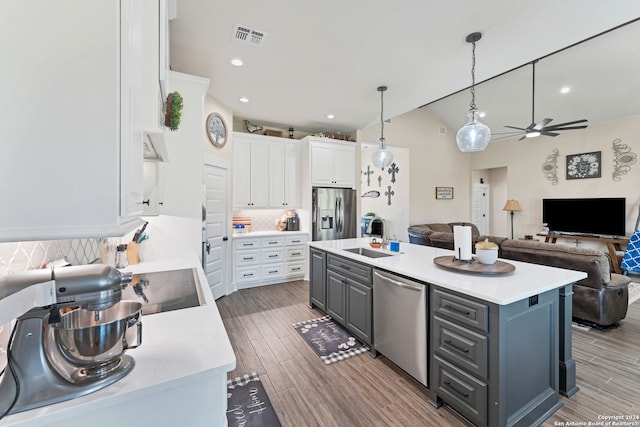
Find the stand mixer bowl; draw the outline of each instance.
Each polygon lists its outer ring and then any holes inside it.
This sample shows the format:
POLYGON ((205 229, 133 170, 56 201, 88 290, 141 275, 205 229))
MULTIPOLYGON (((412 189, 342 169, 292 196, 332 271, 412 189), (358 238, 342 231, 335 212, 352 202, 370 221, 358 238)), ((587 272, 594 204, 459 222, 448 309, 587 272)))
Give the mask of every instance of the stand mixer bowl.
POLYGON ((117 359, 129 348, 135 348, 140 344, 141 330, 141 324, 140 320, 142 304, 134 301, 122 301, 110 307, 102 310, 89 310, 81 308, 75 309, 62 315, 59 323, 53 324, 53 335, 59 351, 67 360, 73 364, 81 366, 94 366, 117 359))

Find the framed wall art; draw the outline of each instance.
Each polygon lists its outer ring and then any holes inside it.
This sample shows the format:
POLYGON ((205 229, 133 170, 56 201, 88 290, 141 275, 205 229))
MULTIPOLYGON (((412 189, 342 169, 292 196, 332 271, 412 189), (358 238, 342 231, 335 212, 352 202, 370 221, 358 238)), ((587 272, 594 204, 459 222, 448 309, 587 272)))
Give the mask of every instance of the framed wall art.
POLYGON ((584 153, 579 154, 567 155, 566 160, 566 179, 568 180, 592 178, 601 178, 601 151, 596 152, 584 153))
POLYGON ((453 191, 454 191, 453 187, 435 187, 435 195, 436 199, 453 199, 453 191))

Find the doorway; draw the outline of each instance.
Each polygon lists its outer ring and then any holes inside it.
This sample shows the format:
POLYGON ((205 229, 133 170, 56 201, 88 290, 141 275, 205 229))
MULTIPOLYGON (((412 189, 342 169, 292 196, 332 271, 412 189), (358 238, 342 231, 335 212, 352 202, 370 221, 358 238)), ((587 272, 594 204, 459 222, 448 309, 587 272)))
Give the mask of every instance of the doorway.
POLYGON ((226 160, 205 156, 204 173, 204 201, 203 230, 203 265, 208 282, 215 300, 231 293, 229 272, 231 271, 229 252, 228 226, 229 206, 228 175, 229 166, 226 160))

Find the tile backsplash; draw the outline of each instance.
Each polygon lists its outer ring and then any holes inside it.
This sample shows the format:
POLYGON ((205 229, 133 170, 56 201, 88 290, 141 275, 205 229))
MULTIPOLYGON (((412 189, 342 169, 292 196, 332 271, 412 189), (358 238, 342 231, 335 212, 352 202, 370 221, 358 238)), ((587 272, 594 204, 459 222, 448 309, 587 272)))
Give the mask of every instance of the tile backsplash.
POLYGON ((243 216, 251 218, 251 231, 277 231, 276 222, 281 216, 286 214, 289 210, 269 209, 253 209, 249 210, 233 210, 233 216, 243 216))
POLYGON ((0 243, 0 277, 4 276, 12 272, 33 269, 43 268, 48 262, 64 258, 73 265, 87 264, 92 262, 101 257, 99 247, 106 239, 96 239, 80 239, 0 243))

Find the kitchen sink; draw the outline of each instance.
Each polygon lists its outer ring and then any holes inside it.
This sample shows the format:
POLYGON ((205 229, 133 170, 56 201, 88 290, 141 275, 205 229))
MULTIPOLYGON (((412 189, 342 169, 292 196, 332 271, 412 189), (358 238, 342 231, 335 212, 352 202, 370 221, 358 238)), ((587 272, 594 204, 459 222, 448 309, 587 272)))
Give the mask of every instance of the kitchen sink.
POLYGON ((348 252, 349 252, 372 258, 377 258, 384 257, 393 256, 393 254, 386 253, 384 252, 380 252, 365 248, 359 247, 355 248, 343 249, 344 250, 348 252))

